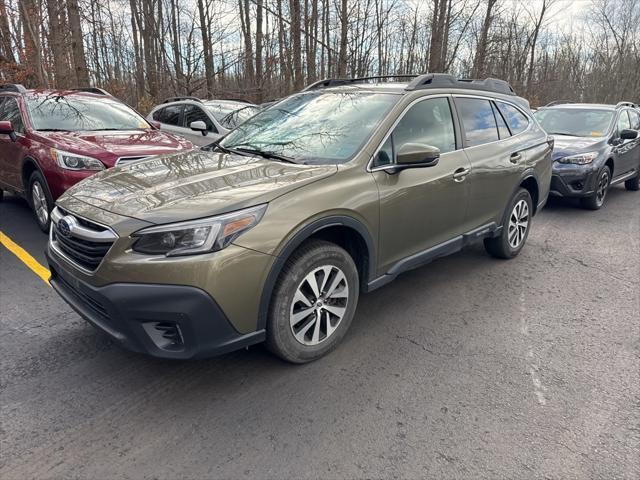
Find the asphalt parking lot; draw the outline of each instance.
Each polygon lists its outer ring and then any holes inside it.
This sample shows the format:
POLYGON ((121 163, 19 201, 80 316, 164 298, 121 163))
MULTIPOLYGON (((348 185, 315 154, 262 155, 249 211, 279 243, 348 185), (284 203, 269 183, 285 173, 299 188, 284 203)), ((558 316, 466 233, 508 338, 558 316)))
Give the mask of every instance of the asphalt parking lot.
MULTIPOLYGON (((579 210, 572 203, 553 201, 536 219, 527 245, 519 258, 509 262, 490 259, 479 245, 398 278, 394 283, 363 297, 350 332, 336 352, 310 365, 287 365, 257 347, 201 362, 169 362, 126 352, 84 322, 49 287, 2 244, 0 248, 0 478, 372 478, 640 478, 640 194, 615 187, 600 212, 579 210)), ((8 196, 0 205, 0 230, 43 264, 46 236, 38 230, 24 201, 8 196)))

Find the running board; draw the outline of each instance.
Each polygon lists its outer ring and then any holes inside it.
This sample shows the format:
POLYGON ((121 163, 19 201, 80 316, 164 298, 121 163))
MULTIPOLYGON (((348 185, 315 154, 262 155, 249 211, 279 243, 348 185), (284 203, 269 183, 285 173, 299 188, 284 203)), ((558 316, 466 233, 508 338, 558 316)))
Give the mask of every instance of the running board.
POLYGON ((610 185, 615 185, 622 182, 628 180, 626 179, 632 178, 638 173, 634 171, 631 171, 611 181, 610 185))
POLYGON ((439 258, 458 252, 465 246, 485 238, 489 238, 497 236, 501 232, 502 227, 493 222, 466 233, 407 257, 397 262, 383 275, 369 282, 366 287, 367 292, 372 291, 392 281, 401 273, 423 266, 439 258))

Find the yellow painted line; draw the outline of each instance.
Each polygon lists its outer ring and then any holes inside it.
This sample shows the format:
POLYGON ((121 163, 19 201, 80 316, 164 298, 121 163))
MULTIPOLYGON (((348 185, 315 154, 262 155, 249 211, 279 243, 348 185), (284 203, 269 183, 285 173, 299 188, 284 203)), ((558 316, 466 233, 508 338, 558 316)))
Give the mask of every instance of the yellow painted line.
POLYGON ((37 275, 48 285, 50 286, 49 279, 51 275, 49 270, 42 265, 32 256, 25 250, 7 236, 0 230, 0 244, 3 245, 10 251, 37 275))

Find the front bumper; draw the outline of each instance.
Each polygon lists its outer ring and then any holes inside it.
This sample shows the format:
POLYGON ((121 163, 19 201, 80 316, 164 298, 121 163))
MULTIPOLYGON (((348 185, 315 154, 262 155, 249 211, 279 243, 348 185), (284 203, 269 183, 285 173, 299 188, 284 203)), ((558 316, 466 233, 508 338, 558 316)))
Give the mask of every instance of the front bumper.
POLYGON ((99 287, 91 286, 68 273, 61 264, 47 252, 51 273, 50 283, 62 298, 87 321, 107 334, 127 349, 163 358, 185 359, 206 357, 228 352, 263 341, 265 337, 264 329, 242 335, 230 323, 222 310, 209 294, 196 287, 179 285, 132 283, 115 283, 99 287))
POLYGON ((583 197, 591 195, 594 191, 597 177, 598 169, 592 165, 582 165, 560 164, 556 162, 553 167, 550 190, 550 195, 562 197, 583 197))

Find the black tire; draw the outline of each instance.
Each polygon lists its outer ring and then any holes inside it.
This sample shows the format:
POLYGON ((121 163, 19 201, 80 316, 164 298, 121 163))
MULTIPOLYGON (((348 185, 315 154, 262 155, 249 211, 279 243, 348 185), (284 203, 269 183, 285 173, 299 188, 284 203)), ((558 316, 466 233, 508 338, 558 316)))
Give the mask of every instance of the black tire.
POLYGON ((583 208, 591 210, 598 210, 603 206, 611 180, 611 171, 609 167, 605 165, 597 175, 594 192, 589 196, 580 199, 580 203, 583 208))
POLYGON ((509 259, 513 258, 519 254, 526 242, 531 226, 531 221, 533 213, 533 204, 530 193, 525 188, 520 188, 512 198, 507 207, 499 236, 485 239, 484 244, 486 250, 491 256, 502 259, 509 259), (522 209, 524 204, 526 204, 526 210, 522 209), (515 210, 517 205, 520 210, 515 210), (526 220, 526 225, 521 224, 526 220), (511 242, 510 237, 515 240, 511 242), (513 237, 514 233, 517 237, 513 237))
POLYGON ((54 204, 47 184, 40 172, 36 170, 30 176, 28 184, 27 200, 32 209, 35 218, 38 225, 43 232, 48 233, 50 225, 50 214, 54 204), (36 200, 34 192, 34 189, 39 189, 37 197, 41 200, 36 200), (41 205, 46 210, 46 217, 40 209, 41 205))
POLYGON ((267 323, 267 347, 272 353, 289 362, 300 364, 315 360, 327 354, 339 344, 349 328, 355 312, 359 295, 359 277, 357 268, 351 256, 342 248, 333 243, 321 240, 311 240, 295 251, 287 261, 280 274, 273 293, 267 323), (325 291, 317 298, 306 278, 311 278, 316 280, 321 288, 325 283, 335 287, 332 291, 337 298, 332 298, 325 284, 325 291), (341 319, 324 308, 343 312, 341 319), (294 314, 298 316, 298 323, 290 324, 294 314), (324 271, 316 271, 324 268, 329 270, 326 279, 324 271), (294 330, 301 337, 302 341, 294 336, 294 330), (301 299, 300 295, 304 295, 304 301, 294 299, 301 299), (315 338, 316 329, 319 332, 315 338))
POLYGON ((640 190, 640 173, 639 173, 633 178, 625 181, 625 186, 626 190, 631 191, 636 191, 640 190))

